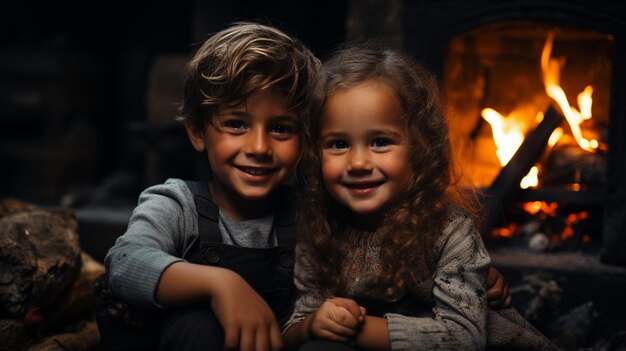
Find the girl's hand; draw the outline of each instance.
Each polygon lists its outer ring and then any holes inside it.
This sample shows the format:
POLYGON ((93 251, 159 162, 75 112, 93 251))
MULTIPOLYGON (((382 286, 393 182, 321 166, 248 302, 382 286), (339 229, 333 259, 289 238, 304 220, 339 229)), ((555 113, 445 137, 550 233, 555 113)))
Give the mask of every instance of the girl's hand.
POLYGON ((357 333, 357 330, 363 319, 361 316, 361 321, 353 315, 353 313, 345 307, 336 305, 335 301, 340 304, 351 305, 350 301, 359 308, 354 301, 347 299, 328 299, 310 317, 310 321, 308 325, 308 333, 310 339, 317 338, 340 342, 348 342, 353 340, 357 333))

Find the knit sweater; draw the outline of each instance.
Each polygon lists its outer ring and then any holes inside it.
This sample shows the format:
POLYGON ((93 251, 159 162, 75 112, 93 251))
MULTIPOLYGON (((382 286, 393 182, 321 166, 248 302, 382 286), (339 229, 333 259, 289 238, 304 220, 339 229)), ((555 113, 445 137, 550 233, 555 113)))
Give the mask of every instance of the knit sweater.
MULTIPOLYGON (((112 290, 119 298, 136 306, 149 309, 159 308, 155 295, 160 276, 168 266, 176 262, 184 261, 184 257, 198 238, 198 215, 192 192, 183 180, 171 178, 162 184, 149 187, 140 194, 138 204, 132 214, 126 232, 116 240, 114 246, 110 248, 104 260, 112 290)), ((238 246, 261 248, 276 246, 276 236, 272 229, 273 215, 245 221, 235 221, 228 218, 220 211, 218 224, 224 244, 238 246)))
MULTIPOLYGON (((434 275, 433 284, 426 284, 417 290, 432 287, 431 291, 417 291, 411 296, 419 304, 435 303, 429 316, 419 316, 394 313, 385 313, 392 350, 436 350, 480 350, 486 347, 486 333, 485 329, 487 310, 485 289, 486 273, 491 260, 471 219, 462 215, 450 218, 438 242, 441 252, 434 275)), ((283 327, 283 333, 291 326, 316 310, 326 297, 318 292, 304 270, 308 259, 305 248, 298 244, 296 252, 295 282, 300 294, 291 317, 283 327)), ((355 247, 355 252, 363 251, 367 260, 358 259, 358 254, 349 255, 343 268, 346 274, 345 266, 358 268, 350 272, 352 284, 348 287, 349 299, 358 294, 361 299, 371 291, 373 295, 376 290, 367 286, 371 283, 371 272, 376 270, 376 255, 378 248, 375 242, 363 241, 356 246, 363 245, 367 247, 355 247), (364 264, 366 260, 375 264, 364 264), (349 260, 357 260, 355 264, 349 260)), ((375 301, 378 296, 371 296, 375 301)))

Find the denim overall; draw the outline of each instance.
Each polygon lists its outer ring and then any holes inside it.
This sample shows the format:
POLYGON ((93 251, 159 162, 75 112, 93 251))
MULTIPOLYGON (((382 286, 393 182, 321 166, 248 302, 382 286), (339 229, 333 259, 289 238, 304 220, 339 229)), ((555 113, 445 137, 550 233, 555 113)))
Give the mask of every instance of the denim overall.
MULTIPOLYGON (((198 214, 198 237, 186 251, 183 258, 192 263, 216 266, 229 269, 239 274, 268 304, 280 325, 290 316, 296 296, 296 290, 293 281, 295 234, 295 226, 292 203, 288 189, 280 189, 277 198, 277 209, 275 216, 273 229, 277 238, 277 246, 269 248, 251 248, 228 245, 224 244, 218 225, 219 208, 212 202, 207 182, 185 181, 193 194, 198 214)), ((165 310, 146 318, 145 326, 152 330, 147 331, 140 328, 116 328, 112 330, 128 330, 128 335, 119 334, 112 337, 103 335, 103 346, 108 350, 223 350, 224 333, 208 302, 199 303, 165 310), (161 334, 156 332, 160 326, 161 334)), ((106 323, 110 325, 110 317, 106 323)), ((111 330, 108 325, 104 328, 111 330)))

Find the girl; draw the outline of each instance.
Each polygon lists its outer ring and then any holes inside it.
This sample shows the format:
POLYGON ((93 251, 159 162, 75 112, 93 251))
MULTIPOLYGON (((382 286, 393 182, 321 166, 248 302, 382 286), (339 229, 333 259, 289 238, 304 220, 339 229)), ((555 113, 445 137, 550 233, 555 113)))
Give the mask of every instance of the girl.
POLYGON ((296 284, 301 294, 290 319, 283 328, 286 346, 295 347, 313 339, 321 339, 324 345, 308 343, 303 349, 352 349, 343 343, 350 343, 360 349, 483 349, 486 344, 486 324, 488 312, 484 284, 490 259, 476 228, 474 204, 458 187, 452 165, 448 130, 435 78, 410 57, 399 52, 361 47, 351 47, 340 51, 324 64, 315 94, 317 105, 305 122, 304 154, 299 165, 301 210, 298 215, 300 242, 297 247, 296 284))

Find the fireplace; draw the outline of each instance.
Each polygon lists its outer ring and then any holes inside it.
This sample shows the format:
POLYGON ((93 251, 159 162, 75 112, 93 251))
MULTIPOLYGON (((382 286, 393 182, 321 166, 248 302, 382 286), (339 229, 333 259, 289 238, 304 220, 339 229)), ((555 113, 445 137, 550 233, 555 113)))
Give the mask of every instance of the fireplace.
POLYGON ((405 1, 404 48, 433 68, 441 79, 449 111, 451 131, 467 184, 482 189, 485 216, 483 234, 487 242, 495 245, 520 241, 520 233, 525 233, 524 245, 536 250, 555 248, 598 251, 603 262, 626 264, 626 166, 626 87, 618 77, 626 77, 625 60, 626 24, 616 5, 577 1, 443 2, 415 2, 405 1))

